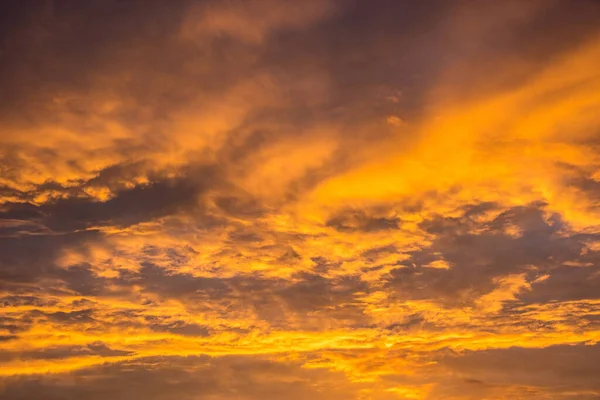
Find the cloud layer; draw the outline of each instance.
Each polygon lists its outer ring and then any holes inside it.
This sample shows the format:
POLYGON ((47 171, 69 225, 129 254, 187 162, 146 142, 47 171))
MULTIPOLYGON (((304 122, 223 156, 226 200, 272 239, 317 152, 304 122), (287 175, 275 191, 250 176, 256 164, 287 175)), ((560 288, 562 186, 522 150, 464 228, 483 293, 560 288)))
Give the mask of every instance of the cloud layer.
POLYGON ((598 156, 600 133, 600 4, 594 1, 455 1, 176 1, 78 1, 9 2, 1 6, 0 193, 0 399, 8 399, 274 399, 521 399, 599 400, 600 278, 600 160, 598 156))

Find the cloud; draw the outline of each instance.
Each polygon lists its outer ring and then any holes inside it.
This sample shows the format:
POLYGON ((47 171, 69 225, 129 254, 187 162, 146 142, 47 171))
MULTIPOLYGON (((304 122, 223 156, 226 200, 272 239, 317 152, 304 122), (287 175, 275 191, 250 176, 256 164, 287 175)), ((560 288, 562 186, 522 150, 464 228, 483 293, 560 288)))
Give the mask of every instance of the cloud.
POLYGON ((124 363, 104 366, 60 376, 56 380, 42 377, 27 377, 10 379, 3 387, 1 394, 8 398, 16 396, 23 399, 36 398, 42 390, 51 399, 74 399, 84 395, 99 399, 108 396, 124 399, 149 396, 159 399, 193 399, 200 395, 225 399, 276 399, 283 395, 296 399, 302 399, 310 396, 319 399, 342 399, 356 394, 352 387, 344 386, 344 379, 337 374, 314 370, 303 370, 295 363, 282 363, 256 358, 233 357, 219 358, 196 357, 172 358, 159 357, 134 363, 124 363), (73 384, 85 375, 95 376, 93 379, 85 379, 83 384, 73 384))
POLYGON ((329 1, 302 3, 282 3, 270 0, 261 0, 251 6, 241 1, 214 2, 195 7, 184 23, 182 29, 182 34, 186 36, 198 37, 209 36, 219 36, 226 35, 250 44, 261 44, 269 34, 282 30, 303 28, 329 16, 334 10, 334 3, 329 1))
MULTIPOLYGON (((444 358, 443 364, 458 373, 457 379, 463 378, 464 382, 454 384, 450 392, 459 394, 456 389, 466 390, 470 386, 478 387, 480 395, 491 395, 500 398, 526 398, 531 395, 552 399, 568 398, 589 399, 597 397, 599 388, 595 379, 596 367, 590 360, 594 358, 599 348, 595 346, 555 346, 544 349, 530 350, 515 348, 503 350, 469 353, 444 358)), ((435 393, 443 396, 444 388, 435 393)))
POLYGON ((379 400, 406 399, 597 399, 594 364, 600 331, 598 183, 599 179, 598 139, 600 8, 595 2, 467 2, 213 1, 196 2, 55 1, 0 4, 0 88, 0 328, 0 398, 84 398, 230 399, 311 398, 379 400))

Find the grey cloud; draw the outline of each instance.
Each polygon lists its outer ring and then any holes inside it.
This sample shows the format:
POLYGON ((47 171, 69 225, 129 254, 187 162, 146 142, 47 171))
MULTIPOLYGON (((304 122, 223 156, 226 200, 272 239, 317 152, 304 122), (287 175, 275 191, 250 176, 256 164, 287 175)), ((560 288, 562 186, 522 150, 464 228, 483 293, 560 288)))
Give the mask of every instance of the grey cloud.
POLYGON ((549 271, 547 279, 532 283, 532 289, 519 295, 520 300, 529 303, 545 303, 555 301, 571 301, 595 299, 600 299, 600 260, 596 254, 595 257, 582 257, 578 261, 584 265, 577 266, 565 265, 557 267, 549 271), (584 264, 587 262, 591 263, 588 265, 584 264))
POLYGON ((146 316, 145 319, 147 322, 150 329, 156 332, 163 332, 177 334, 185 336, 194 336, 205 337, 210 335, 210 329, 206 326, 178 320, 174 321, 170 320, 167 318, 163 318, 152 316, 146 316))
POLYGON ((84 346, 71 346, 49 347, 38 350, 16 351, 0 351, 0 360, 6 362, 18 359, 23 361, 32 360, 59 360, 73 357, 88 356, 114 357, 119 356, 124 356, 132 354, 132 352, 112 349, 101 342, 95 342, 84 346))
POLYGON ((96 231, 84 231, 59 235, 30 235, 18 237, 6 237, 0 238, 0 280, 7 284, 16 284, 35 281, 42 278, 51 276, 57 272, 55 263, 65 249, 71 249, 80 251, 85 254, 87 245, 92 242, 96 243, 102 241, 102 235, 96 231))
POLYGON ((431 246, 411 254, 411 258, 403 263, 404 267, 392 270, 388 282, 389 287, 394 289, 399 297, 404 298, 431 299, 447 305, 468 304, 477 297, 493 290, 495 286, 494 278, 517 273, 526 273, 531 281, 540 275, 546 273, 552 274, 562 263, 579 260, 588 240, 594 236, 574 234, 568 237, 559 232, 566 227, 555 214, 547 221, 542 204, 534 204, 527 207, 516 207, 505 211, 489 222, 477 222, 476 215, 489 207, 479 207, 481 211, 469 207, 461 218, 436 218, 421 223, 422 228, 431 234, 435 235, 431 246), (427 268, 426 265, 440 257, 451 265, 450 269, 427 268), (518 237, 509 236, 504 230, 511 226, 516 226, 522 231, 518 237), (532 271, 532 265, 538 269, 532 271))
POLYGON ((334 216, 327 221, 326 225, 342 232, 373 232, 399 229, 401 222, 399 218, 395 217, 374 217, 369 215, 362 210, 350 210, 334 216))
POLYGON ((49 216, 48 227, 59 230, 73 230, 105 225, 127 226, 169 215, 180 211, 193 209, 199 201, 198 196, 206 190, 215 179, 215 173, 212 168, 202 169, 192 176, 154 182, 150 183, 146 186, 139 186, 118 192, 115 197, 104 202, 92 201, 88 199, 71 198, 41 205, 41 209, 49 216))
POLYGON ((61 311, 50 313, 42 313, 49 319, 55 322, 63 324, 76 324, 93 322, 94 320, 92 315, 94 311, 91 309, 85 309, 76 311, 66 312, 61 311))
MULTIPOLYGON (((171 273, 153 265, 147 264, 141 269, 139 274, 125 275, 121 278, 120 284, 137 284, 146 292, 158 294, 164 298, 177 299, 188 307, 197 310, 209 305, 218 305, 224 316, 232 309, 245 310, 253 310, 259 318, 275 326, 290 328, 288 319, 291 313, 306 318, 308 313, 316 313, 328 318, 354 321, 354 323, 366 323, 367 318, 363 313, 362 306, 354 299, 357 294, 369 292, 368 285, 360 280, 358 276, 346 276, 331 280, 312 274, 301 274, 292 282, 282 279, 266 278, 255 275, 240 275, 230 278, 215 278, 195 277, 189 274, 171 273)), ((179 322, 171 325, 163 323, 157 325, 155 329, 163 329, 175 332, 179 329, 186 330, 187 325, 179 322)))
MULTIPOLYGON (((14 334, 26 331, 31 327, 35 320, 29 315, 23 315, 18 317, 0 317, 0 330, 3 330, 11 334, 14 334)), ((8 335, 8 337, 12 337, 15 335, 8 335)))
MULTIPOLYGON (((560 345, 539 349, 515 348, 469 352, 458 355, 448 355, 442 358, 441 364, 464 379, 464 384, 454 383, 457 393, 463 385, 481 385, 481 395, 489 395, 499 388, 500 392, 513 393, 514 399, 525 399, 534 396, 538 398, 592 400, 600 397, 600 384, 597 377, 600 372, 597 361, 600 349, 599 345, 579 346, 560 345)), ((441 386, 431 394, 432 398, 438 395, 443 397, 444 390, 448 393, 448 387, 441 386)))
POLYGON ((37 376, 6 378, 0 390, 0 398, 26 400, 39 398, 39 394, 43 393, 46 400, 70 400, 84 397, 91 400, 111 398, 116 400, 123 399, 191 400, 200 396, 209 398, 254 400, 258 399, 273 400, 285 397, 291 400, 299 400, 308 398, 321 399, 347 399, 356 397, 354 385, 348 382, 341 374, 318 370, 301 369, 297 364, 280 363, 252 357, 226 357, 220 358, 198 357, 158 357, 97 367, 51 377, 37 376))
MULTIPOLYGON (((292 309, 301 312, 336 309, 336 308, 345 306, 352 306, 356 304, 356 300, 354 296, 359 293, 364 293, 368 291, 368 285, 357 276, 344 276, 334 280, 325 278, 319 275, 313 274, 304 274, 300 275, 302 279, 296 283, 290 284, 276 292, 292 309)), ((361 313, 357 309, 358 313, 355 317, 361 313)))
POLYGON ((0 306, 5 307, 31 306, 41 307, 54 305, 57 301, 54 299, 46 299, 39 297, 31 295, 8 295, 0 298, 0 306))

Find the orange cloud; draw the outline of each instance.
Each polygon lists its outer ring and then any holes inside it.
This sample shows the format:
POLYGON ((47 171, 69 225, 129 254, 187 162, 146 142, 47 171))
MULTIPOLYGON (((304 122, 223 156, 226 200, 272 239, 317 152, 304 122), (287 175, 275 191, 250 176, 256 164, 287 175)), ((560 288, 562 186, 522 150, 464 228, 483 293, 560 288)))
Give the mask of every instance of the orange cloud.
POLYGON ((471 3, 424 2, 257 2, 106 2, 85 4, 51 1, 44 7, 15 5, 2 29, 1 78, 7 99, 0 107, 0 398, 54 398, 301 399, 565 399, 598 397, 600 282, 597 143, 600 100, 598 8, 593 2, 471 3))

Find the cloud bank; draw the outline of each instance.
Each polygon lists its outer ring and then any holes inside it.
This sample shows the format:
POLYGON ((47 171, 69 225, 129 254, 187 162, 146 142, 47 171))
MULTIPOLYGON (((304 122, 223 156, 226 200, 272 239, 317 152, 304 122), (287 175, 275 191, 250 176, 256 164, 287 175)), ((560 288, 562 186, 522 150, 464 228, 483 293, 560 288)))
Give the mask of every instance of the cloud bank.
POLYGON ((600 160, 598 156, 600 133, 600 4, 594 1, 421 1, 86 1, 59 0, 2 3, 0 78, 0 399, 9 399, 267 399, 518 399, 599 400, 600 323, 600 160))

